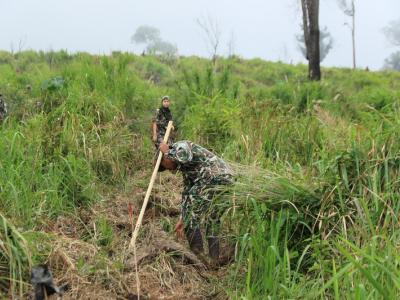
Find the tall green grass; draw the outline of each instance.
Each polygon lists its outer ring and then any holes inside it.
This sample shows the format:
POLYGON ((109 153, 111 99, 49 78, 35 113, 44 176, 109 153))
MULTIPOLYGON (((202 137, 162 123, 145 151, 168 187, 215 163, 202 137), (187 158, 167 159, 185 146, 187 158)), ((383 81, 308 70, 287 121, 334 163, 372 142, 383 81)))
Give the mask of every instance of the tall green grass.
POLYGON ((0 213, 0 295, 7 295, 11 296, 13 295, 21 297, 23 296, 26 286, 24 285, 25 279, 31 264, 30 253, 25 240, 15 227, 0 213))
POLYGON ((356 198, 352 195, 347 196, 344 208, 341 204, 341 199, 346 193, 347 186, 341 187, 322 180, 318 176, 310 180, 295 168, 287 168, 276 173, 257 170, 250 172, 248 168, 236 170, 236 174, 240 174, 234 186, 220 201, 224 203, 229 202, 232 206, 228 209, 224 218, 226 227, 234 234, 237 246, 236 263, 228 285, 232 298, 259 299, 316 298, 397 299, 400 293, 398 283, 399 261, 398 240, 398 213, 393 210, 397 205, 380 200, 381 206, 374 201, 376 195, 372 190, 375 174, 362 174, 372 178, 363 185, 364 197, 356 198))
MULTIPOLYGON (((181 127, 186 135, 213 150, 226 158, 263 168, 249 173, 249 167, 238 171, 239 179, 225 201, 232 205, 225 217, 226 226, 235 237, 237 247, 236 264, 228 284, 232 297, 248 299, 324 298, 395 299, 399 297, 398 270, 399 249, 397 239, 399 226, 398 183, 399 162, 398 117, 399 94, 393 87, 398 85, 396 72, 385 75, 360 72, 345 74, 340 70, 327 70, 326 79, 321 83, 306 83, 301 74, 291 71, 275 76, 273 81, 260 82, 248 72, 241 82, 242 97, 232 98, 218 90, 216 78, 220 75, 206 76, 188 76, 186 84, 192 91, 192 105, 187 109, 181 127), (208 89, 198 89, 205 79, 208 89), (266 174, 264 168, 273 171, 266 174)), ((227 84, 227 90, 235 84, 233 80, 227 84)), ((240 65, 242 73, 247 61, 240 65)))
MULTIPOLYGON (((0 51, 0 91, 8 100, 10 115, 0 126, 0 213, 22 230, 34 230, 49 219, 91 205, 100 199, 110 187, 120 186, 140 169, 146 169, 151 165, 152 151, 149 137, 152 112, 160 103, 160 95, 168 94, 171 98, 175 124, 180 139, 190 139, 210 149, 226 159, 237 163, 238 181, 228 201, 228 209, 224 217, 225 228, 237 246, 237 256, 226 285, 232 298, 245 299, 323 299, 395 299, 399 297, 398 277, 399 246, 398 241, 399 218, 400 125, 399 120, 400 74, 395 72, 370 72, 341 69, 324 69, 324 80, 319 83, 307 83, 306 66, 266 62, 258 59, 244 60, 238 57, 220 58, 215 69, 208 60, 195 57, 183 57, 168 61, 156 56, 141 57, 115 51, 111 56, 99 56, 80 53, 28 51, 14 54, 0 51)), ((113 234, 103 219, 97 219, 100 230, 98 245, 108 248, 112 243, 113 234)))

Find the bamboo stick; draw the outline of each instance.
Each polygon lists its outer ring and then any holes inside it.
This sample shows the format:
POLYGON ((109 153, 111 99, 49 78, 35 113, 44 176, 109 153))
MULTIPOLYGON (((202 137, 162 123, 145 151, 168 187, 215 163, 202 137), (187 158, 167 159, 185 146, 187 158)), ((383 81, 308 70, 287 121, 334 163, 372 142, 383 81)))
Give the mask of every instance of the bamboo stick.
MULTIPOLYGON (((140 227, 141 227, 142 221, 148 202, 158 171, 161 161, 163 154, 160 149, 156 164, 153 171, 152 175, 145 197, 138 219, 135 226, 129 246, 130 251, 133 247, 134 253, 135 267, 136 271, 137 291, 137 296, 140 300, 140 283, 138 273, 136 255, 136 241, 140 227)), ((163 142, 167 144, 173 122, 169 121, 166 132, 164 136, 163 142)))

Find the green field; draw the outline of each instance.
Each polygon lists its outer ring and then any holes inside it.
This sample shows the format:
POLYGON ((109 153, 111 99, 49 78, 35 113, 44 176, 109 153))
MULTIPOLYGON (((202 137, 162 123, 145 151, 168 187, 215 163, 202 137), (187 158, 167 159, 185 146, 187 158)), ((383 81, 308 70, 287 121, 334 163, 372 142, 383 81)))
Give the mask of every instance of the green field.
MULTIPOLYGON (((238 57, 217 59, 215 66, 209 60, 196 57, 169 58, 152 56, 139 56, 116 52, 109 56, 97 56, 81 53, 27 51, 14 54, 0 51, 0 92, 8 103, 9 114, 0 127, 0 295, 23 295, 29 290, 29 267, 38 263, 49 262, 58 236, 45 229, 62 217, 85 214, 117 192, 126 193, 138 186, 145 188, 149 178, 153 153, 150 137, 150 123, 153 111, 159 104, 160 96, 168 94, 172 100, 172 109, 179 138, 191 140, 210 149, 232 163, 238 174, 238 181, 223 219, 224 231, 229 242, 235 246, 235 260, 224 269, 224 277, 214 285, 231 299, 398 299, 400 295, 400 179, 400 73, 328 68, 322 70, 322 82, 308 82, 306 66, 267 62, 259 59, 245 60, 238 57)), ((101 276, 109 266, 105 258, 118 234, 102 215, 95 215, 96 235, 90 230, 82 231, 78 239, 101 250, 88 271, 77 266, 79 275, 101 276)), ((169 236, 174 234, 169 218, 163 218, 163 228, 169 236)), ((121 261, 110 261, 122 273, 121 261)))

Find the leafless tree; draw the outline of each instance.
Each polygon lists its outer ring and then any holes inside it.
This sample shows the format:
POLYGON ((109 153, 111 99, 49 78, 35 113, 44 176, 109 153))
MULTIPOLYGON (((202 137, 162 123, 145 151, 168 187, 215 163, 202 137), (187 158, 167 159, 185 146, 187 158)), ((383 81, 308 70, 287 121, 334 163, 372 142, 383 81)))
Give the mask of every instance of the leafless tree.
POLYGON ((22 52, 26 44, 27 39, 26 35, 22 37, 21 37, 18 44, 18 52, 22 52))
POLYGON ((217 20, 208 15, 207 17, 202 17, 197 19, 196 22, 203 32, 205 36, 206 43, 214 65, 215 65, 219 46, 221 41, 221 31, 218 23, 217 20))
POLYGON ((351 26, 350 24, 346 22, 345 25, 346 25, 350 28, 351 32, 352 40, 352 49, 353 65, 353 69, 357 68, 356 67, 356 55, 355 34, 355 0, 337 0, 340 8, 346 16, 350 17, 351 19, 351 26))
POLYGON ((308 61, 309 65, 309 80, 321 80, 320 63, 320 48, 319 44, 320 40, 319 23, 319 0, 301 0, 301 4, 303 15, 303 25, 304 37, 306 48, 306 57, 308 61))
POLYGON ((227 44, 228 52, 228 57, 231 57, 235 55, 236 39, 234 31, 232 29, 230 38, 227 44))
MULTIPOLYGON (((18 42, 17 53, 20 52, 22 52, 26 44, 27 39, 26 35, 22 37, 21 37, 18 42)), ((13 42, 11 42, 10 47, 10 51, 13 55, 15 51, 15 47, 13 42)))

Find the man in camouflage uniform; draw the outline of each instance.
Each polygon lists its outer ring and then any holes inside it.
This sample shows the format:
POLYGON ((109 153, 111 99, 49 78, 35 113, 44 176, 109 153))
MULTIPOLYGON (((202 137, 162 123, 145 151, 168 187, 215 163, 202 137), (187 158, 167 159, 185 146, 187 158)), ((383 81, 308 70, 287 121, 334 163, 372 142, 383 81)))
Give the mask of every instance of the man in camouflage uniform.
POLYGON ((160 149, 164 154, 162 165, 167 169, 174 170, 178 170, 182 172, 184 183, 184 188, 182 194, 181 213, 181 217, 175 229, 178 236, 182 236, 184 227, 186 236, 192 251, 198 254, 204 252, 202 236, 200 229, 201 218, 205 218, 205 223, 206 235, 208 240, 209 254, 214 261, 217 261, 219 256, 219 241, 217 236, 220 214, 214 207, 210 207, 211 203, 223 186, 229 185, 233 183, 233 176, 232 172, 226 163, 220 158, 208 150, 190 141, 179 141, 170 146, 161 142, 160 149))
POLYGON ((2 122, 5 118, 7 114, 7 105, 1 93, 0 95, 0 122, 2 122))
MULTIPOLYGON (((158 151, 160 143, 162 142, 168 125, 168 122, 172 120, 172 116, 171 112, 169 108, 170 104, 170 100, 168 96, 163 96, 161 102, 161 108, 157 109, 154 116, 152 120, 152 140, 154 144, 157 151, 158 151)), ((173 141, 171 137, 168 140, 168 145, 172 145, 173 141)))

